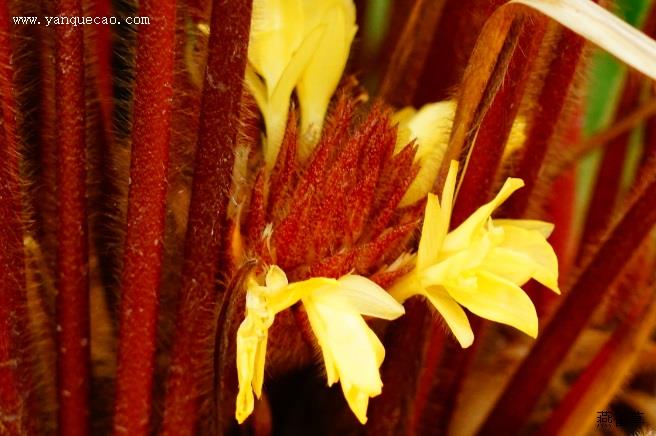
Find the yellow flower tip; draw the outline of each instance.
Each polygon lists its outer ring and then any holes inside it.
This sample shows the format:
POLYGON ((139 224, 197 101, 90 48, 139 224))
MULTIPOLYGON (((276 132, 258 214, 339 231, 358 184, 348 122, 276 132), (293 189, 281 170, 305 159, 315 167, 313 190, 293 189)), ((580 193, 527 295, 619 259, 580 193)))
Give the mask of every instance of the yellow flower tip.
POLYGON ((249 394, 248 391, 244 391, 240 390, 237 397, 237 404, 236 408, 235 417, 238 423, 241 424, 250 416, 254 409, 254 401, 252 393, 249 394))
POLYGON ((521 178, 517 178, 509 177, 506 182, 506 183, 513 192, 516 190, 521 188, 525 186, 525 182, 521 178))
POLYGON ((344 395, 347 400, 349 406, 358 420, 362 425, 366 424, 368 419, 367 414, 369 395, 365 393, 352 388, 350 389, 343 384, 342 386, 344 395))
POLYGON ((469 338, 463 339, 458 339, 459 343, 463 349, 469 348, 473 343, 474 339, 474 335, 473 334, 468 337, 469 338))

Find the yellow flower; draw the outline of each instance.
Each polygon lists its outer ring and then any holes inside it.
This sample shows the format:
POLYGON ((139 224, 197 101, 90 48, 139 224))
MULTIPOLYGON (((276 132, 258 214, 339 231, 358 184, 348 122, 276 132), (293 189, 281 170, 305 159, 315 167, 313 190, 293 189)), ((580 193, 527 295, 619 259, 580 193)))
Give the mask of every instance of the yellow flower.
POLYGON ((356 275, 346 275, 339 279, 316 278, 289 284, 285 274, 278 266, 271 266, 267 272, 264 287, 250 277, 246 297, 246 315, 237 332, 237 365, 239 385, 236 407, 236 419, 241 423, 252 413, 254 405, 254 393, 259 399, 262 389, 268 332, 276 314, 301 300, 323 355, 329 386, 340 380, 344 395, 352 411, 362 423, 366 422, 366 412, 369 398, 380 394, 382 386, 379 373, 379 368, 384 358, 384 348, 376 336, 363 319, 362 315, 394 320, 405 312, 403 307, 381 288, 370 280, 356 275))
MULTIPOLYGON (((403 108, 394 115, 393 121, 398 123, 398 131, 395 152, 401 151, 410 141, 414 140, 417 147, 415 160, 420 166, 419 172, 407 190, 399 204, 399 208, 408 206, 424 198, 431 191, 436 179, 449 139, 456 108, 455 101, 447 100, 439 102, 426 104, 417 110, 412 107, 403 108)), ((515 121, 512 127, 504 153, 504 158, 520 148, 525 139, 525 119, 520 116, 515 121)))
POLYGON ((414 269, 396 282, 389 292, 401 302, 414 295, 424 295, 443 317, 462 347, 469 347, 473 341, 473 333, 462 305, 478 316, 515 327, 533 337, 537 337, 538 321, 535 309, 531 301, 520 287, 532 278, 558 293, 558 267, 556 255, 546 239, 553 229, 553 225, 542 221, 507 219, 492 219, 491 214, 515 191, 524 185, 521 179, 509 178, 494 199, 474 212, 471 216, 453 231, 448 232, 458 166, 456 162, 452 162, 443 191, 441 205, 433 194, 429 194, 418 251, 414 259, 414 269))
POLYGON ((270 170, 273 166, 285 131, 292 91, 296 88, 301 110, 302 145, 299 152, 302 160, 308 157, 320 134, 328 104, 341 78, 349 53, 351 43, 357 29, 355 22, 355 9, 352 0, 255 0, 253 4, 253 14, 249 47, 249 66, 246 73, 246 82, 262 113, 266 124, 266 138, 264 150, 265 163, 270 170))

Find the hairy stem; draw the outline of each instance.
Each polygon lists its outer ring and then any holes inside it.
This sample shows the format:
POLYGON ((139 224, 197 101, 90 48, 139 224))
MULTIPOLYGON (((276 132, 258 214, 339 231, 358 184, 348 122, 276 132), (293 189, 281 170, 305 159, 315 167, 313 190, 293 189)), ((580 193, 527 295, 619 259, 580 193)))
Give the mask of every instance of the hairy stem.
MULTIPOLYGON (((603 149, 602 158, 597 175, 594 189, 588 210, 581 242, 581 250, 579 254, 579 260, 587 245, 600 239, 602 231, 607 227, 613 216, 620 192, 623 169, 628 149, 631 132, 627 131, 613 140, 603 149)), ((617 108, 616 116, 619 117, 635 108, 639 100, 642 81, 637 72, 630 72, 617 108)))
POLYGON ((211 374, 213 363, 212 357, 216 327, 217 305, 216 278, 221 257, 221 244, 226 228, 225 223, 234 155, 234 150, 239 124, 239 115, 242 84, 246 66, 252 1, 236 2, 228 0, 215 0, 213 4, 208 59, 205 76, 200 123, 186 241, 181 293, 179 297, 175 340, 166 391, 163 433, 171 435, 193 434, 200 413, 205 389, 202 384, 211 374))
POLYGON ((523 179, 525 183, 525 187, 510 198, 505 209, 511 217, 519 217, 523 215, 527 208, 542 167, 549 145, 558 126, 559 121, 568 96, 568 91, 575 80, 575 73, 585 45, 584 39, 568 29, 563 29, 554 49, 555 56, 550 66, 541 91, 538 97, 531 125, 522 153, 522 157, 513 176, 523 179))
MULTIPOLYGON (((90 369, 89 362, 89 289, 86 191, 85 106, 83 46, 83 27, 58 26, 56 30, 57 63, 56 74, 56 110, 58 121, 58 163, 57 167, 58 229, 57 271, 58 289, 56 302, 58 342, 58 380, 59 426, 62 435, 84 435, 89 433, 89 416, 88 405, 90 369)), ((82 9, 80 0, 59 0, 57 13, 66 16, 82 16, 82 9)))
POLYGON ((507 386, 482 428, 481 434, 515 434, 521 427, 544 391, 557 368, 590 318, 593 312, 599 305, 626 263, 656 222, 656 208, 652 207, 656 199, 656 157, 651 156, 649 176, 642 182, 628 210, 607 239, 592 258, 589 264, 572 288, 551 321, 540 335, 529 355, 522 363, 507 386))
POLYGON ((453 227, 457 226, 488 200, 504 151, 512 127, 518 112, 534 59, 536 58, 546 29, 546 18, 538 17, 534 20, 526 20, 505 77, 492 103, 484 117, 475 142, 469 154, 465 175, 458 192, 458 200, 455 204, 453 215, 453 227))
POLYGON ((168 164, 171 117, 175 29, 175 2, 171 0, 145 0, 140 3, 139 15, 150 17, 151 25, 139 27, 136 78, 129 195, 120 312, 119 341, 114 429, 116 434, 149 435, 159 298, 159 287, 162 264, 162 248, 164 243, 168 164))
POLYGON ((12 47, 9 7, 7 0, 0 0, 0 163, 0 244, 0 324, 0 429, 7 434, 33 434, 33 428, 29 422, 28 397, 31 393, 31 378, 28 370, 29 362, 26 358, 28 338, 24 337, 27 331, 26 290, 23 243, 23 225, 21 217, 21 196, 19 180, 19 142, 17 134, 17 128, 14 73, 12 66, 12 47))
POLYGON ((411 104, 419 83, 419 77, 423 70, 438 22, 446 2, 445 0, 417 0, 413 5, 394 48, 380 87, 379 94, 385 101, 398 106, 405 106, 411 104))

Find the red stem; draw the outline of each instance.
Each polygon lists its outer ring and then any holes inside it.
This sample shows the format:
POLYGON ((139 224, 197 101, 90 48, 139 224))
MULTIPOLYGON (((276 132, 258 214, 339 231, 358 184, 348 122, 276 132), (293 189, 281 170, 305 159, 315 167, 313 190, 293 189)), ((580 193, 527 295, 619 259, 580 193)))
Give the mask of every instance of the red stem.
MULTIPOLYGON (((643 281, 640 285, 642 289, 632 286, 631 292, 638 291, 638 298, 634 295, 630 307, 630 311, 579 376, 574 384, 540 428, 539 435, 544 436, 559 434, 563 434, 563 427, 573 416, 577 411, 579 403, 584 399, 586 392, 590 391, 595 386, 606 382, 601 378, 608 375, 607 367, 612 360, 620 355, 622 359, 626 359, 626 342, 631 343, 635 341, 635 333, 645 321, 653 307, 654 291, 643 281)), ((651 268, 645 268, 644 261, 632 267, 642 268, 643 272, 651 268)), ((653 267, 653 261, 649 266, 653 267)))
MULTIPOLYGON (((453 218, 453 227, 458 225, 488 200, 510 131, 519 109, 532 64, 531 60, 538 53, 546 28, 546 19, 525 20, 501 87, 484 117, 468 160, 467 167, 455 206, 453 218)), ((476 342, 473 347, 462 351, 456 351, 456 356, 445 356, 436 349, 445 347, 445 342, 450 340, 440 322, 433 320, 428 339, 428 344, 424 363, 415 398, 415 421, 421 431, 429 422, 432 427, 439 426, 446 431, 460 389, 480 342, 476 342), (441 397, 455 399, 446 404, 439 410, 432 410, 429 406, 431 399, 441 397), (443 364, 447 366, 452 376, 437 382, 436 373, 443 364)), ((480 319, 472 319, 473 330, 478 333, 482 324, 480 319)))
POLYGON ((518 112, 534 59, 536 58, 546 29, 546 19, 542 17, 526 20, 521 34, 502 84, 484 118, 477 134, 476 141, 467 162, 466 174, 458 191, 458 200, 455 204, 453 215, 453 227, 457 226, 488 200, 495 181, 496 176, 510 132, 518 112))
POLYGON ((485 435, 516 434, 520 429, 549 383, 555 371, 594 312, 630 257, 641 242, 646 237, 656 221, 656 208, 652 207, 656 199, 656 156, 652 156, 649 175, 638 191, 636 199, 587 267, 572 288, 551 321, 540 335, 529 355, 521 364, 488 417, 480 433, 485 435))
POLYGON ((416 0, 413 5, 391 55, 380 87, 379 96, 388 102, 398 106, 403 106, 411 104, 419 83, 419 77, 422 73, 439 19, 446 2, 445 0, 416 0))
MULTIPOLYGON (((550 188, 545 210, 545 220, 554 224, 554 230, 549 238, 549 242, 553 247, 558 259, 558 269, 560 277, 568 277, 576 254, 578 239, 574 233, 574 208, 576 200, 576 168, 572 168, 557 177, 550 188)), ((560 301, 560 297, 533 280, 524 288, 527 293, 534 303, 542 326, 547 322, 556 306, 560 301)), ((582 104, 578 103, 574 107, 564 132, 563 141, 556 145, 564 150, 571 144, 580 143, 582 135, 583 111, 582 104)))
POLYGON ((208 59, 205 77, 197 152, 196 157, 183 269, 182 286, 176 322, 176 334, 166 393, 163 433, 171 435, 193 434, 202 408, 203 392, 208 392, 207 384, 211 384, 211 378, 216 328, 217 306, 216 278, 221 250, 221 241, 226 230, 225 222, 234 156, 234 148, 239 125, 240 100, 246 63, 251 14, 251 1, 215 0, 213 4, 208 59))
POLYGON ((525 187, 512 196, 504 209, 508 212, 510 217, 519 217, 523 215, 527 207, 538 177, 551 140, 558 125, 568 95, 568 91, 575 79, 575 73, 585 45, 584 39, 567 29, 563 29, 560 37, 554 49, 555 56, 547 74, 535 108, 530 130, 523 148, 523 153, 514 176, 524 179, 525 187))
MULTIPOLYGON (((611 221, 620 192, 623 169, 628 148, 631 132, 625 132, 613 140, 603 150, 603 156, 597 174, 594 191, 588 208, 581 245, 582 249, 579 253, 579 261, 588 244, 599 240, 611 221)), ((638 73, 631 71, 628 76, 616 113, 616 119, 621 118, 636 107, 639 99, 642 82, 642 77, 638 73)))
POLYGON ((12 46, 9 8, 7 0, 0 0, 0 113, 1 117, 0 128, 0 200, 0 282, 0 429, 7 434, 33 434, 34 430, 29 421, 28 399, 31 387, 28 366, 26 339, 27 325, 25 277, 23 243, 23 224, 21 218, 21 200, 19 176, 19 142, 17 134, 17 108, 15 99, 14 72, 12 65, 12 46))
MULTIPOLYGON (((112 54, 111 31, 110 25, 95 25, 93 29, 94 34, 95 52, 96 77, 103 131, 106 143, 111 145, 112 141, 112 136, 113 92, 112 73, 111 58, 112 54)), ((94 0, 91 5, 94 16, 101 17, 112 16, 111 0, 94 0)))
POLYGON ((149 434, 158 312, 160 278, 162 266, 162 249, 164 244, 169 142, 170 138, 175 31, 175 0, 142 0, 138 14, 151 18, 151 24, 138 29, 135 98, 127 224, 120 316, 119 341, 114 430, 116 434, 143 435, 149 434))
MULTIPOLYGON (((418 387, 418 380, 422 371, 423 356, 425 351, 424 342, 417 332, 422 333, 430 326, 431 316, 425 302, 416 298, 406 303, 406 315, 395 323, 391 324, 385 338, 386 357, 381 369, 381 377, 385 387, 381 395, 372 399, 368 414, 369 418, 365 433, 372 436, 402 434, 412 434, 414 409, 415 404, 413 400, 418 387)), ((438 347, 431 351, 439 354, 442 348, 438 347)))
POLYGON ((494 10, 506 2, 506 0, 461 0, 459 1, 447 1, 438 23, 431 47, 419 81, 418 92, 414 97, 414 104, 419 105, 442 100, 452 97, 453 89, 460 83, 468 60, 483 26, 494 10))
MULTIPOLYGON (((57 314, 59 427, 61 435, 87 435, 89 430, 88 396, 89 392, 89 289, 86 197, 85 115, 83 27, 57 26, 56 108, 58 120, 58 215, 58 234, 57 269, 58 289, 56 301, 57 314)), ((57 10, 58 14, 66 16, 82 16, 81 0, 59 0, 57 10)))
MULTIPOLYGON (((38 45, 39 61, 39 84, 40 88, 38 117, 39 133, 38 139, 39 143, 38 159, 35 166, 35 170, 38 182, 32 205, 36 217, 35 230, 46 263, 53 275, 55 270, 57 240, 57 198, 56 193, 57 169, 57 146, 56 142, 57 122, 55 103, 55 65, 56 61, 55 50, 55 29, 51 27, 39 26, 36 41, 38 45)), ((45 15, 54 15, 54 10, 41 6, 39 13, 45 15)))
MULTIPOLYGON (((553 247, 558 259, 559 277, 568 277, 571 269, 576 248, 576 243, 573 232, 574 222, 574 207, 576 199, 576 169, 574 168, 560 175, 553 183, 545 213, 547 217, 546 220, 554 224, 554 230, 548 241, 553 247)), ((531 282, 532 288, 536 291, 529 295, 535 304, 539 319, 550 316, 556 304, 560 301, 560 297, 536 282, 531 282)))
MULTIPOLYGON (((100 266, 98 270, 104 287, 104 292, 113 322, 116 323, 118 318, 118 290, 120 278, 116 273, 120 268, 119 241, 121 237, 115 225, 116 217, 122 215, 116 201, 121 195, 117 182, 119 178, 116 171, 117 149, 114 145, 114 131, 113 118, 114 108, 112 60, 112 36, 111 25, 101 24, 86 28, 92 61, 89 66, 93 89, 91 112, 99 114, 97 120, 93 117, 91 134, 96 139, 92 147, 93 153, 90 157, 92 173, 90 179, 95 181, 91 187, 89 209, 95 211, 90 222, 90 230, 95 252, 100 266)), ((90 7, 90 15, 97 17, 112 16, 111 0, 92 0, 90 7)))
MULTIPOLYGON (((642 174, 642 170, 646 168, 650 156, 654 155, 656 152, 656 117, 652 117, 646 122, 645 131, 643 155, 641 159, 640 167, 638 175, 638 180, 642 174)), ((656 4, 653 4, 651 8, 650 13, 644 24, 643 29, 648 36, 652 38, 656 38, 656 4)), ((653 83, 650 79, 646 81, 653 89, 647 93, 649 97, 654 98, 653 83)))

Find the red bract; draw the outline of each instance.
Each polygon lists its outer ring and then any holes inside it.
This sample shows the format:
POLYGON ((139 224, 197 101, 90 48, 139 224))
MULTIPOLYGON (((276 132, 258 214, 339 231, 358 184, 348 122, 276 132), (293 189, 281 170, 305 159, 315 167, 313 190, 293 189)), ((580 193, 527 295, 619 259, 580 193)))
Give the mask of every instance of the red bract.
POLYGON ((290 280, 300 280, 315 276, 338 277, 352 271, 358 274, 371 275, 400 253, 417 227, 419 216, 416 208, 397 209, 398 204, 416 173, 414 162, 415 148, 411 143, 397 154, 393 153, 396 142, 396 130, 381 107, 373 106, 360 122, 355 115, 364 110, 349 90, 344 90, 337 99, 327 121, 324 132, 307 164, 301 164, 296 158, 297 138, 296 116, 292 113, 276 164, 270 176, 262 172, 255 178, 250 203, 242 229, 248 240, 244 258, 254 257, 262 263, 277 264, 286 271, 290 280))

